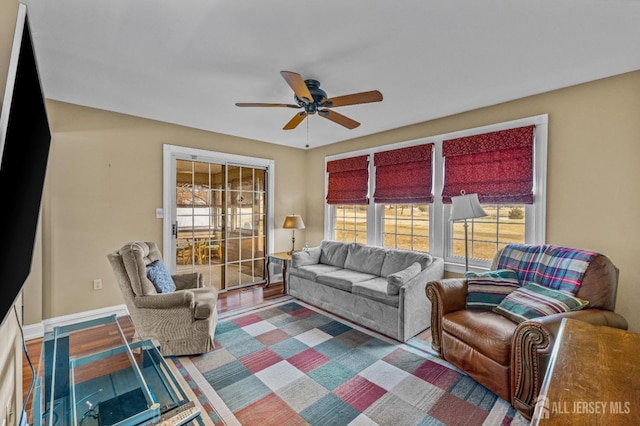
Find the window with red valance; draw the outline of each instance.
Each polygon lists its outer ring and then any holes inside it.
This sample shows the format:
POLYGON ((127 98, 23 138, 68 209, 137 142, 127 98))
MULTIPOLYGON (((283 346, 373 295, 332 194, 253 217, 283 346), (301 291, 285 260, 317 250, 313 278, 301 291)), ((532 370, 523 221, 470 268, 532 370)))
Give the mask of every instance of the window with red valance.
POLYGON ((503 204, 508 203, 533 204, 533 148, 535 125, 510 129, 443 141, 444 173, 444 184, 442 195, 444 204, 450 204, 452 196, 460 195, 462 190, 466 194, 477 193, 481 204, 503 204))
POLYGON ((331 161, 327 162, 328 184, 328 192, 326 198, 327 204, 340 205, 363 205, 368 204, 368 155, 354 157, 331 161))
POLYGON ((374 164, 376 168, 374 202, 388 204, 424 204, 433 202, 432 187, 432 159, 433 143, 374 153, 374 164))

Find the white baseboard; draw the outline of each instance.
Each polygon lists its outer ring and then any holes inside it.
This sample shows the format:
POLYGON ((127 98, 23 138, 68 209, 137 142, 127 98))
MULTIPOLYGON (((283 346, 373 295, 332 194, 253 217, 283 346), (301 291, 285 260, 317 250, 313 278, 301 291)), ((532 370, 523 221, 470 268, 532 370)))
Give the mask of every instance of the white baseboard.
POLYGON ((39 323, 23 326, 25 340, 29 340, 43 337, 45 333, 53 331, 54 327, 63 326, 100 318, 114 314, 119 317, 129 314, 125 304, 114 306, 87 311, 46 319, 39 323))

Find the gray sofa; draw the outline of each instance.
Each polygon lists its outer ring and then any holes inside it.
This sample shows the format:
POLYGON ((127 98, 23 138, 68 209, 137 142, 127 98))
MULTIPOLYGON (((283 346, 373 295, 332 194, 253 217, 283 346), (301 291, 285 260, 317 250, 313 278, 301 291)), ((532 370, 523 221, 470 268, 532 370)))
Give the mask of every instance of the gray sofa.
POLYGON ((320 246, 294 253, 288 271, 288 286, 290 295, 368 328, 398 340, 404 342, 429 327, 431 318, 431 304, 425 293, 426 283, 442 279, 444 271, 444 260, 425 253, 332 241, 322 241, 320 246))

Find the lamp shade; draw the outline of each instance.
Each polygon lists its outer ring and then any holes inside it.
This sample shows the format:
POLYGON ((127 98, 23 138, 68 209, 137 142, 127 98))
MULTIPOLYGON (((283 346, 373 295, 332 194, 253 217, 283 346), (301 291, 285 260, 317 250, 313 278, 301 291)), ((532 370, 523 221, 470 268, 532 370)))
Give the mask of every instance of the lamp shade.
POLYGON ((285 229, 304 229, 305 227, 304 223, 300 215, 287 215, 284 222, 282 227, 285 229))
POLYGON ((487 216, 487 214, 480 205, 477 193, 472 194, 466 194, 451 197, 452 201, 451 217, 450 218, 451 221, 469 219, 487 216))

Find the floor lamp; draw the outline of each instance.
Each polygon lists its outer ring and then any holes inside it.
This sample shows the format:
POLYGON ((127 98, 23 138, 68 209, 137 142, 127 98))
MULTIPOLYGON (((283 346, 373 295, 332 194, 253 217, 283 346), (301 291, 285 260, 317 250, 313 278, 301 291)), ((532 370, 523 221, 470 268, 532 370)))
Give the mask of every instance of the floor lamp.
POLYGON ((465 194, 463 190, 460 196, 451 197, 452 201, 452 204, 450 221, 455 221, 464 220, 465 246, 465 272, 468 271, 468 226, 467 219, 470 219, 487 216, 487 214, 480 205, 477 194, 465 194))
POLYGON ((304 223, 300 215, 287 215, 283 224, 284 229, 293 229, 292 242, 292 250, 287 253, 292 254, 295 250, 295 229, 304 229, 305 227, 304 223))

